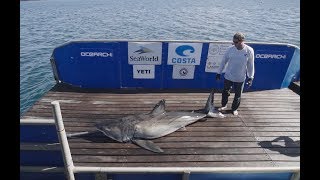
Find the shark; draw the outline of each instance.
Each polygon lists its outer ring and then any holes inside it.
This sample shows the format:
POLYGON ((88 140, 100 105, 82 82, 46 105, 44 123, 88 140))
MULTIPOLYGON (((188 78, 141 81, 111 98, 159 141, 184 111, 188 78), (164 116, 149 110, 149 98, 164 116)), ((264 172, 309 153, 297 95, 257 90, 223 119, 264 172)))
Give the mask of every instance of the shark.
MULTIPOLYGON (((100 131, 106 136, 114 140, 119 142, 126 143, 130 142, 139 146, 145 149, 156 153, 160 153, 165 152, 151 140, 165 136, 178 130, 184 128, 188 125, 197 122, 197 121, 206 117, 219 118, 223 118, 226 116, 214 108, 213 102, 215 93, 211 92, 207 100, 206 104, 204 108, 199 110, 194 110, 190 112, 184 111, 166 111, 165 99, 160 100, 154 107, 150 112, 146 113, 130 115, 123 117, 119 119, 111 119, 100 122, 95 124, 96 130, 95 132, 100 131)), ((67 134, 67 137, 70 138, 81 135, 91 133, 89 132, 80 132, 78 133, 67 134)))
POLYGON ((140 49, 134 52, 137 53, 141 54, 145 53, 149 53, 153 52, 153 51, 145 47, 141 46, 140 45, 140 49))

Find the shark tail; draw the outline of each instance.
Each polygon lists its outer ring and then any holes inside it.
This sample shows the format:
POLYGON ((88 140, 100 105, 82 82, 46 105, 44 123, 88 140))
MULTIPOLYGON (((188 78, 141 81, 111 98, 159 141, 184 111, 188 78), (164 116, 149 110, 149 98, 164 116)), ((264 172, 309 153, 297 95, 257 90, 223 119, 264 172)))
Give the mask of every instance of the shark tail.
POLYGON ((78 136, 89 134, 93 133, 91 132, 86 131, 82 132, 72 133, 66 135, 68 138, 78 136))
POLYGON ((214 117, 223 118, 226 116, 222 114, 222 113, 215 109, 214 104, 214 91, 211 91, 206 103, 205 109, 205 113, 208 115, 205 117, 214 117))
POLYGON ((205 113, 208 113, 214 109, 213 103, 214 101, 214 93, 215 92, 211 91, 206 103, 205 108, 205 113))

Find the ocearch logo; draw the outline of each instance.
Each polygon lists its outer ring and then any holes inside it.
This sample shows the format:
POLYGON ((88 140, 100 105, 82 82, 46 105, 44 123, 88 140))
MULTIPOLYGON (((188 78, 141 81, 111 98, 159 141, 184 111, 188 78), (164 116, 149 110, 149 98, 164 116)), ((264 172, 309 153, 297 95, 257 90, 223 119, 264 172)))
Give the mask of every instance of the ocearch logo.
POLYGON ((286 55, 284 54, 285 55, 279 54, 256 54, 256 58, 265 59, 280 59, 278 60, 282 59, 286 59, 286 55))
POLYGON ((81 57, 82 56, 95 57, 112 57, 113 55, 110 51, 109 53, 107 52, 80 52, 81 57))

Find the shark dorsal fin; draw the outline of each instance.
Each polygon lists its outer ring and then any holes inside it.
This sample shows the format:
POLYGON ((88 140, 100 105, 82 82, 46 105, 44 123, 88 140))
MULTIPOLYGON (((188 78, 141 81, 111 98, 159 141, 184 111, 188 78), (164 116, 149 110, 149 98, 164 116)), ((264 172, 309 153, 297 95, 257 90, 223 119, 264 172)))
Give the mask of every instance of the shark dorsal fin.
POLYGON ((161 114, 165 112, 165 100, 163 99, 161 100, 155 105, 153 109, 150 113, 150 114, 155 115, 161 114))

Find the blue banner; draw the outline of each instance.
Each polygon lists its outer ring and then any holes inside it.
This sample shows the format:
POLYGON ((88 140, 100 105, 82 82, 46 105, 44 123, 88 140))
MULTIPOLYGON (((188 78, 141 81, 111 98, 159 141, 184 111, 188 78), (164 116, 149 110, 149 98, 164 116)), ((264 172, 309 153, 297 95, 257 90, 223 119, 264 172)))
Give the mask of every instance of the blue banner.
MULTIPOLYGON (((87 88, 111 88, 115 89, 126 88, 180 89, 203 89, 214 88, 221 89, 223 86, 223 81, 215 81, 216 70, 219 66, 223 55, 226 49, 233 44, 230 42, 190 42, 158 41, 155 42, 149 41, 78 41, 68 43, 54 49, 52 56, 55 75, 56 80, 73 86, 87 88)), ((300 52, 299 48, 285 44, 246 43, 254 49, 255 57, 255 77, 251 89, 255 90, 278 89, 288 87, 291 82, 299 79, 300 67, 300 52)))

